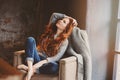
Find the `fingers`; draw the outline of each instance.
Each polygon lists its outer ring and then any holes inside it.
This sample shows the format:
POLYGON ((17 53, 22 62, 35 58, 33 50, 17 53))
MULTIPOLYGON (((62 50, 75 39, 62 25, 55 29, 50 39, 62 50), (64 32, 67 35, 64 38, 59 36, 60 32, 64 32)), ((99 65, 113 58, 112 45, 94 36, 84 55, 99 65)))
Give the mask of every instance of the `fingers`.
POLYGON ((73 20, 73 26, 77 26, 78 25, 77 20, 69 16, 64 16, 67 17, 73 20))
POLYGON ((33 73, 37 72, 36 71, 36 68, 33 66, 33 73))
POLYGON ((77 22, 74 18, 73 20, 73 25, 76 26, 79 24, 77 22))

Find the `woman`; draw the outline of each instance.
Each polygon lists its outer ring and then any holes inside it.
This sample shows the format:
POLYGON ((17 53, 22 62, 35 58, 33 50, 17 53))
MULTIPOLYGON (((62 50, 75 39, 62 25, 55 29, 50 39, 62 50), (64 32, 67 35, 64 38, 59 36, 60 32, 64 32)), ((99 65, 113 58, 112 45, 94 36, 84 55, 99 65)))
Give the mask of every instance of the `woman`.
POLYGON ((33 37, 29 37, 27 40, 26 44, 26 48, 25 52, 27 57, 26 56, 27 66, 23 65, 23 64, 18 66, 18 69, 23 69, 28 71, 26 76, 25 79, 26 80, 30 80, 33 74, 35 73, 39 73, 54 74, 58 72, 59 68, 59 66, 58 62, 60 59, 64 54, 67 48, 68 44, 68 38, 71 33, 74 26, 75 25, 77 25, 76 20, 70 17, 67 16, 61 19, 59 19, 53 24, 48 24, 45 30, 45 31, 40 37, 38 41, 37 47, 36 44, 35 39, 33 37))

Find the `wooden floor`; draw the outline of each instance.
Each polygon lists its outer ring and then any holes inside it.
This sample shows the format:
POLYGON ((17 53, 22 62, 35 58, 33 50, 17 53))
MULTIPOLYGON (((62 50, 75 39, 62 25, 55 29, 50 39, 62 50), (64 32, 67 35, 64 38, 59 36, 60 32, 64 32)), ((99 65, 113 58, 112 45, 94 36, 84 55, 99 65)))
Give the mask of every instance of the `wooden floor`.
POLYGON ((10 65, 5 61, 1 58, 0 59, 0 80, 23 80, 21 79, 22 77, 22 73, 17 70, 15 69, 17 68, 15 68, 10 65))

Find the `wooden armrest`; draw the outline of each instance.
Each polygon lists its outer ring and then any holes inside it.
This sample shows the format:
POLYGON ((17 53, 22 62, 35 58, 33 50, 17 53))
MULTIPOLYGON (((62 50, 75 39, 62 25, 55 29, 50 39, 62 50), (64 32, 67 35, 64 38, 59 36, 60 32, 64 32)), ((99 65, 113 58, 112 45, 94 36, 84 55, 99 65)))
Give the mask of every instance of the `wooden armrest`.
POLYGON ((77 66, 77 58, 74 56, 70 56, 72 57, 68 57, 60 60, 60 65, 59 72, 59 76, 60 80, 76 80, 76 76, 77 66))
POLYGON ((25 50, 21 50, 19 51, 15 51, 14 54, 14 67, 16 67, 20 64, 22 64, 22 59, 21 55, 25 53, 25 50))
POLYGON ((15 50, 14 55, 20 55, 26 52, 24 51, 26 50, 22 50, 18 51, 16 51, 15 50))

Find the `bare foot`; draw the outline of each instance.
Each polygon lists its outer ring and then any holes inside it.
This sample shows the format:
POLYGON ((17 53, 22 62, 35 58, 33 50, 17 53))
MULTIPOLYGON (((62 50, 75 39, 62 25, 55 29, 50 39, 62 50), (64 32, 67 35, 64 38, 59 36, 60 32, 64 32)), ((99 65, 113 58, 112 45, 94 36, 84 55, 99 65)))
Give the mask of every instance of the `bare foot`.
POLYGON ((28 67, 26 65, 22 64, 20 65, 19 66, 18 64, 17 69, 19 69, 23 70, 28 71, 28 67))

